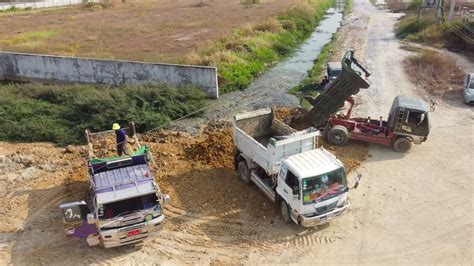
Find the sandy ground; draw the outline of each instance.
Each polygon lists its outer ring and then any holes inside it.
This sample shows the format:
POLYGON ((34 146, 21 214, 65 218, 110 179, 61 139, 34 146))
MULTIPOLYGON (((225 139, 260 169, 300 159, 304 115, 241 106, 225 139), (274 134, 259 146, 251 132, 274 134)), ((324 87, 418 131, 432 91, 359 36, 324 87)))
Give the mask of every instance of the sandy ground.
POLYGON ((0 49, 10 51, 122 59, 151 61, 176 60, 207 41, 214 41, 230 33, 237 27, 262 20, 267 17, 277 13, 290 5, 300 2, 299 0, 263 0, 259 5, 242 5, 239 0, 179 0, 175 1, 163 0, 149 0, 145 1, 129 0, 124 4, 117 1, 113 6, 101 9, 79 6, 41 11, 37 10, 19 14, 13 13, 0 15, 0 49), (43 31, 47 34, 36 34, 43 31))
MULTIPOLYGON (((67 238, 63 233, 58 205, 62 202, 82 198, 87 190, 84 162, 86 154, 83 147, 56 148, 48 144, 16 144, 0 143, 0 188, 1 202, 0 215, 0 264, 57 264, 108 263, 147 264, 152 263, 171 264, 184 263, 207 264, 279 264, 284 263, 323 264, 459 264, 472 265, 472 236, 473 219, 472 210, 473 108, 463 104, 461 95, 455 95, 438 97, 440 104, 431 116, 432 130, 429 140, 420 146, 416 146, 406 155, 397 153, 386 147, 370 145, 368 159, 357 169, 364 176, 360 187, 350 193, 351 207, 347 214, 323 227, 308 229, 282 223, 276 208, 253 186, 248 187, 240 182, 232 168, 230 131, 226 122, 213 123, 201 135, 191 136, 185 133, 156 132, 142 138, 155 152, 159 182, 165 192, 172 196, 172 204, 166 209, 167 221, 162 234, 139 245, 108 249, 87 247, 85 241, 67 238)), ((411 85, 402 67, 402 59, 410 53, 402 50, 391 29, 398 16, 376 8, 362 0, 356 0, 354 4, 354 12, 348 17, 340 35, 342 49, 356 45, 358 56, 372 68, 372 87, 361 92, 357 98, 359 104, 354 111, 359 115, 386 116, 394 96, 399 94, 418 95, 428 100, 433 97, 411 85)), ((341 156, 349 154, 341 151, 341 156)))

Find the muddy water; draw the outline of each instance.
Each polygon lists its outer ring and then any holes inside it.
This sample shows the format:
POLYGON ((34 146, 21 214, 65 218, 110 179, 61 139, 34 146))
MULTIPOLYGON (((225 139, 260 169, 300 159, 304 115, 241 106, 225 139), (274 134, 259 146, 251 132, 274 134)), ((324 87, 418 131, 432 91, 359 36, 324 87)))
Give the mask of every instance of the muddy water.
POLYGON ((244 91, 236 91, 223 95, 217 100, 209 101, 210 107, 201 118, 188 119, 173 123, 171 128, 175 130, 183 130, 191 133, 195 133, 197 128, 202 124, 210 120, 231 119, 234 114, 244 111, 248 111, 275 106, 287 106, 291 107, 300 105, 298 99, 294 96, 287 93, 288 90, 302 82, 307 76, 308 71, 312 68, 314 60, 317 58, 322 48, 330 41, 332 36, 340 27, 342 20, 342 14, 344 3, 342 0, 338 0, 335 6, 329 9, 324 17, 309 38, 288 58, 275 66, 254 80, 252 84, 244 91))

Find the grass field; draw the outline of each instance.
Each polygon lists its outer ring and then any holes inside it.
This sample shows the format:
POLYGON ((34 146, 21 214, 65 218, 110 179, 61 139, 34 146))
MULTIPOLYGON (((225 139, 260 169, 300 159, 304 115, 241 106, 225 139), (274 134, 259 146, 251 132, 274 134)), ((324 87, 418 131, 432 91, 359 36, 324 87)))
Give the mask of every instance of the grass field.
MULTIPOLYGON (((173 1, 128 1, 124 4, 106 5, 86 5, 55 10, 18 12, 0 15, 0 35, 2 39, 0 45, 3 50, 24 52, 179 63, 218 66, 220 93, 246 88, 255 77, 292 52, 312 31, 318 21, 332 4, 334 0, 270 0, 245 2, 234 0, 193 1, 189 0, 173 1)), ((176 88, 165 86, 130 87, 118 89, 109 87, 80 85, 66 86, 46 86, 35 84, 17 84, 0 86, 0 121, 4 126, 0 128, 0 140, 27 141, 48 141, 65 144, 81 142, 83 129, 103 130, 109 128, 111 123, 119 119, 136 121, 142 131, 195 111, 203 106, 203 95, 195 88, 176 88)))
POLYGON ((129 121, 135 121, 139 131, 144 131, 163 124, 204 107, 204 94, 200 89, 189 87, 178 88, 164 85, 159 86, 151 85, 119 88, 115 87, 84 85, 57 86, 53 85, 28 84, 5 84, 0 86, 0 137, 0 141, 20 141, 24 142, 45 141, 52 142, 62 145, 82 142, 84 129, 89 128, 94 131, 108 130, 115 121, 125 124, 129 121))

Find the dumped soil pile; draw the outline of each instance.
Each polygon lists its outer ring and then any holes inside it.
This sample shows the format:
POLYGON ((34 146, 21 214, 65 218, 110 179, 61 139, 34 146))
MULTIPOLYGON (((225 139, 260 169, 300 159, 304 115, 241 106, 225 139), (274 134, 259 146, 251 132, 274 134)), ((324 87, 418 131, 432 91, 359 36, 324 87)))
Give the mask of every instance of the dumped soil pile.
POLYGON ((232 130, 228 128, 220 131, 211 132, 207 133, 201 140, 193 144, 185 146, 185 151, 188 159, 204 164, 211 166, 218 167, 224 165, 232 165, 232 157, 228 154, 232 155, 234 146, 232 138, 232 130))
POLYGON ((274 107, 273 110, 275 118, 281 121, 299 131, 312 127, 312 125, 306 115, 309 112, 305 109, 300 107, 293 108, 285 107, 274 107))
POLYGON ((364 142, 354 141, 350 141, 347 145, 343 147, 333 146, 327 143, 321 138, 319 140, 319 145, 327 149, 333 153, 338 159, 342 161, 346 170, 346 173, 349 173, 354 170, 364 161, 368 154, 368 144, 364 142))
MULTIPOLYGON (((269 218, 276 219, 278 212, 257 190, 242 183, 235 173, 233 163, 233 146, 231 123, 224 121, 210 123, 203 127, 200 133, 192 136, 186 133, 161 131, 148 133, 140 138, 153 150, 156 164, 158 181, 163 191, 171 196, 172 202, 169 211, 182 210, 190 214, 211 215, 220 217, 248 219, 252 220, 269 218)), ((181 228, 182 221, 177 221, 172 225, 181 228)))
MULTIPOLYGON (((18 144, 1 143, 0 154, 0 198, 3 208, 0 208, 0 232, 15 232, 19 230, 23 230, 28 226, 30 217, 37 213, 47 211, 44 206, 54 198, 66 198, 73 195, 79 197, 87 192, 87 186, 83 186, 79 187, 75 186, 70 187, 62 185, 75 181, 82 181, 86 180, 87 168, 81 169, 82 163, 85 156, 85 148, 79 146, 63 148, 59 148, 47 143, 40 143, 18 144), (47 190, 58 190, 52 195, 48 196, 47 190)), ((49 218, 54 219, 61 219, 56 216, 59 212, 49 218)))

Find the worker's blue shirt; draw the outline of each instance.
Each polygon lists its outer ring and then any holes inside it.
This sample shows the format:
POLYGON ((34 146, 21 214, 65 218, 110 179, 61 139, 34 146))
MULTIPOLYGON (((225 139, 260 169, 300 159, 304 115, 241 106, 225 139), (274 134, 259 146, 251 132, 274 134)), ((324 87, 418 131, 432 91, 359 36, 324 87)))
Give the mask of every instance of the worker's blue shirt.
POLYGON ((125 131, 121 128, 117 130, 115 130, 116 136, 117 145, 123 144, 124 143, 126 139, 126 135, 125 131))

